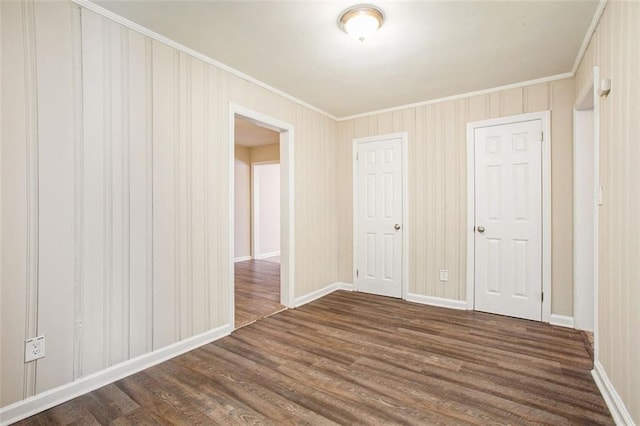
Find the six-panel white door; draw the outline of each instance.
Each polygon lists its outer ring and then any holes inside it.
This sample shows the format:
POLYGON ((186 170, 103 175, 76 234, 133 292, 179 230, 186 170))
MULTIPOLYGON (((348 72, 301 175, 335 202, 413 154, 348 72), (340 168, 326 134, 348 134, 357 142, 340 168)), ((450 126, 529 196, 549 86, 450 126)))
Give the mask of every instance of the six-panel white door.
POLYGON ((357 257, 356 262, 357 268, 356 287, 358 291, 393 297, 402 297, 402 241, 403 237, 402 220, 403 215, 402 166, 402 141, 400 137, 357 143, 357 188, 356 201, 357 257))
POLYGON ((541 147, 542 123, 540 119, 509 124, 477 128, 474 135, 475 160, 475 310, 541 321, 542 312, 542 151, 541 147))

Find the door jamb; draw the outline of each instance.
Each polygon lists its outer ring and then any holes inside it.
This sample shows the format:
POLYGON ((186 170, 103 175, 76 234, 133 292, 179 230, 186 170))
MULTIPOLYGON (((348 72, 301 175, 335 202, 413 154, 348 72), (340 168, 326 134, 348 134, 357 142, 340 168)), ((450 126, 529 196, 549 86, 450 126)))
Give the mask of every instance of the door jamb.
POLYGON ((542 261, 542 290, 545 296, 542 302, 541 322, 549 322, 551 315, 552 288, 551 283, 551 148, 550 111, 542 111, 467 123, 467 257, 467 310, 474 310, 475 304, 475 234, 474 230, 475 224, 475 167, 474 144, 475 129, 479 128, 509 124, 528 121, 541 120, 544 137, 542 145, 542 261))
POLYGON ((409 253, 409 243, 408 196, 408 177, 407 162, 408 131, 366 137, 354 138, 352 142, 352 168, 353 214, 352 218, 353 224, 353 262, 352 279, 354 286, 354 291, 358 291, 357 269, 358 243, 357 211, 358 205, 358 163, 356 159, 358 144, 362 143, 379 141, 400 138, 402 155, 401 159, 402 177, 402 229, 403 233, 402 252, 402 275, 401 284, 402 292, 401 294, 402 300, 406 300, 408 293, 408 279, 409 265, 408 261, 409 253))
POLYGON ((294 198, 294 126, 290 124, 267 115, 230 102, 229 107, 228 136, 228 187, 229 193, 228 197, 229 209, 228 214, 229 238, 228 267, 229 315, 228 322, 235 330, 235 298, 234 291, 235 287, 234 258, 234 214, 235 204, 234 183, 235 175, 234 171, 235 159, 235 133, 234 124, 236 115, 240 116, 262 126, 280 133, 281 195, 281 264, 280 303, 289 308, 294 307, 295 281, 295 271, 294 198))

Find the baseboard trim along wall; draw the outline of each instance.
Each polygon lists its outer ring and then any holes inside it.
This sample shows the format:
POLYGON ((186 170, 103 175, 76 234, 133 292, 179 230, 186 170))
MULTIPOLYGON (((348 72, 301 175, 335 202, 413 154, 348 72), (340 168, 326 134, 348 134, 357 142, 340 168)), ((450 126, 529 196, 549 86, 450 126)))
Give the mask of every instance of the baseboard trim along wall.
POLYGON ((250 256, 242 256, 240 257, 234 258, 234 263, 239 262, 250 260, 253 258, 250 256))
POLYGON ((346 283, 340 282, 336 282, 313 292, 295 299, 294 302, 294 308, 296 308, 311 302, 327 295, 335 291, 340 290, 353 291, 353 284, 346 283))
POLYGON ((280 251, 275 251, 273 252, 262 253, 260 254, 255 256, 255 259, 259 260, 261 259, 265 259, 271 257, 280 256, 280 251))
POLYGON ((570 328, 575 328, 574 322, 574 318, 572 317, 561 315, 555 314, 551 314, 549 322, 552 325, 565 327, 570 328))
POLYGON ((27 399, 12 404, 0 409, 0 425, 4 426, 18 421, 111 383, 177 356, 229 335, 232 331, 232 326, 228 324, 186 339, 157 350, 123 362, 70 383, 39 394, 27 399))
POLYGON ((634 426, 635 424, 630 414, 622 400, 609 379, 602 365, 599 361, 595 361, 592 373, 593 378, 601 393, 605 401, 616 424, 616 425, 627 426, 634 426))
POLYGON ((408 293, 406 300, 408 301, 432 306, 463 310, 467 310, 467 302, 458 300, 443 298, 428 296, 418 294, 408 293))

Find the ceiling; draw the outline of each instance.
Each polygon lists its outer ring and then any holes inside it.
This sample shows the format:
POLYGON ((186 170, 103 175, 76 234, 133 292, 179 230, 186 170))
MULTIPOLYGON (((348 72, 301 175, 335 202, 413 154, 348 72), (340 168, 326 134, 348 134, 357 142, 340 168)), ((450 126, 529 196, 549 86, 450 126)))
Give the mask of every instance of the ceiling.
POLYGON ((347 116, 571 72, 575 61, 598 4, 597 0, 579 1, 373 1, 386 14, 385 23, 373 38, 362 43, 341 32, 336 23, 341 11, 359 1, 208 1, 174 0, 150 1, 96 0, 100 6, 261 81, 337 117, 347 116))
POLYGON ((249 147, 253 147, 272 144, 280 142, 280 135, 278 132, 256 125, 252 121, 236 116, 234 128, 234 144, 249 147))

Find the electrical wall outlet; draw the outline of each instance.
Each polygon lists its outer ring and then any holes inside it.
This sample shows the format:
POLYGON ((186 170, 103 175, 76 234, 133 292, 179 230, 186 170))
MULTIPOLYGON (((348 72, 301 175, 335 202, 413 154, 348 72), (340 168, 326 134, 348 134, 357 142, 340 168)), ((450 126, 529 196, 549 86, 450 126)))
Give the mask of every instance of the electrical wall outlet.
POLYGON ((444 282, 448 281, 448 270, 446 269, 442 269, 439 271, 440 277, 440 281, 444 282))
POLYGON ((25 363, 26 363, 45 357, 45 335, 40 336, 26 340, 25 345, 25 363))

